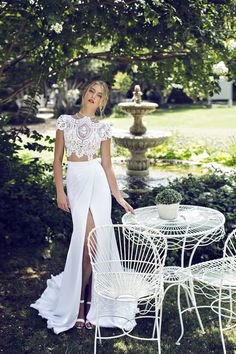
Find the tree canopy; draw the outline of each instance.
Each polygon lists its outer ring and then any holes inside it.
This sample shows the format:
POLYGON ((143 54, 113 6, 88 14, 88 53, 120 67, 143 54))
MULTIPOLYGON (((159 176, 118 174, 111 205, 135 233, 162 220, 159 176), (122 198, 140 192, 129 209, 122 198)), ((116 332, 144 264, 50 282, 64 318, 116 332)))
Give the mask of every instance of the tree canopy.
POLYGON ((0 3, 0 45, 1 49, 0 68, 1 88, 10 88, 9 94, 1 99, 0 104, 14 98, 23 90, 28 87, 35 87, 40 90, 42 82, 55 82, 71 74, 71 70, 75 67, 79 70, 84 63, 88 63, 95 59, 101 61, 101 70, 115 72, 118 67, 128 71, 140 82, 144 79, 156 84, 164 91, 175 85, 183 85, 190 95, 198 97, 216 89, 219 73, 213 71, 213 66, 223 60, 228 69, 227 77, 234 80, 236 76, 236 0, 180 0, 141 0, 137 1, 129 0, 60 0, 11 0, 0 3))

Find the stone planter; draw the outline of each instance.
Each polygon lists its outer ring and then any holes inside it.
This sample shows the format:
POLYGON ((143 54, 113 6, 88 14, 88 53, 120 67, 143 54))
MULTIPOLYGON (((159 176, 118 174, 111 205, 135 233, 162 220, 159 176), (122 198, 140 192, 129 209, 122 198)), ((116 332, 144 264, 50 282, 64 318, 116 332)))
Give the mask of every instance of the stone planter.
POLYGON ((157 207, 159 215, 161 219, 170 220, 176 219, 178 217, 179 205, 181 203, 176 203, 172 204, 157 204, 157 207))

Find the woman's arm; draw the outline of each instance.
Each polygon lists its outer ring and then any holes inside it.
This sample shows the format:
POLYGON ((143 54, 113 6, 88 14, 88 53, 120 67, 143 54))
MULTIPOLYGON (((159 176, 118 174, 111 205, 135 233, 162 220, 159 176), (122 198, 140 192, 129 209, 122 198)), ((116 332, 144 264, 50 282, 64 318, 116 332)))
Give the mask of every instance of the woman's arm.
POLYGON ((64 190, 62 172, 62 163, 64 152, 64 135, 63 131, 57 129, 56 134, 56 138, 54 152, 54 159, 53 166, 55 183, 56 187, 57 197, 57 203, 58 207, 65 211, 69 212, 69 202, 64 190))
POLYGON ((124 208, 126 212, 130 212, 134 214, 134 211, 131 205, 124 200, 118 186, 114 172, 112 165, 111 156, 110 152, 111 138, 101 142, 101 163, 104 170, 106 174, 107 178, 110 188, 112 194, 120 205, 124 208))

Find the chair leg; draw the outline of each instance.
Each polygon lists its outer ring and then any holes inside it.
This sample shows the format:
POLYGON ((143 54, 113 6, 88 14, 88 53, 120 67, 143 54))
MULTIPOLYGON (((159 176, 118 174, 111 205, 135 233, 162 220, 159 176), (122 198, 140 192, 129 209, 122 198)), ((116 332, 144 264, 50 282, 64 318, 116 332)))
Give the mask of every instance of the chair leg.
POLYGON ((99 323, 99 296, 96 296, 95 300, 96 304, 96 324, 95 328, 94 343, 94 354, 96 354, 97 346, 97 339, 99 339, 100 344, 102 344, 101 335, 101 333, 99 323))
POLYGON ((195 296, 194 292, 193 287, 189 286, 189 290, 188 287, 188 286, 179 284, 178 287, 178 307, 180 320, 181 328, 181 333, 176 343, 176 345, 180 345, 180 340, 182 339, 184 332, 184 326, 183 322, 182 313, 186 311, 186 310, 181 311, 180 294, 180 286, 182 286, 185 292, 186 293, 188 294, 188 298, 190 299, 192 304, 192 308, 195 310, 199 324, 203 334, 205 333, 205 332, 200 315, 198 310, 195 296))
POLYGON ((161 337, 162 322, 163 310, 163 302, 164 298, 162 298, 161 304, 159 312, 160 313, 159 316, 159 329, 160 339, 161 337))
POLYGON ((96 354, 97 340, 97 323, 95 327, 94 343, 94 354, 96 354))
POLYGON ((97 325, 98 323, 98 329, 99 341, 100 345, 102 344, 101 331, 99 323, 99 312, 100 308, 99 305, 100 307, 100 302, 99 295, 96 297, 98 298, 97 307, 97 312, 98 316, 97 321, 98 319, 97 325))
POLYGON ((191 299, 191 301, 195 310, 199 324, 203 334, 205 334, 205 330, 197 307, 196 296, 195 298, 194 288, 192 280, 190 280, 189 284, 189 288, 191 299))
POLYGON ((152 338, 156 337, 155 336, 155 332, 157 328, 157 320, 155 316, 155 318, 153 327, 152 338))
POLYGON ((189 295, 188 292, 184 286, 185 298, 186 296, 187 307, 190 308, 191 308, 189 295))
POLYGON ((226 350, 224 337, 223 330, 222 322, 221 307, 221 303, 222 297, 221 299, 222 294, 220 289, 219 297, 218 310, 219 324, 221 339, 223 349, 223 353, 226 354, 226 350))
POLYGON ((226 326, 229 326, 232 320, 233 314, 233 299, 232 294, 232 290, 230 287, 229 292, 229 298, 230 302, 229 300, 230 306, 230 317, 228 321, 226 326))
MULTIPOLYGON (((155 299, 155 322, 156 334, 158 342, 158 354, 161 354, 161 322, 160 324, 161 318, 161 311, 162 305, 159 309, 160 303, 159 305, 157 299, 155 299)), ((154 334, 153 332, 153 336, 154 338, 154 334)))
POLYGON ((176 345, 180 345, 180 341, 184 333, 184 327, 182 315, 180 300, 180 289, 181 285, 179 284, 178 283, 177 298, 178 307, 180 322, 181 328, 181 332, 180 336, 177 341, 176 344, 176 345))
POLYGON ((98 311, 97 296, 95 300, 96 304, 96 322, 95 327, 94 342, 94 354, 96 354, 97 342, 98 324, 99 326, 98 319, 98 311))
POLYGON ((155 308, 155 316, 153 328, 152 337, 153 339, 155 336, 155 332, 159 331, 158 330, 159 325, 158 324, 158 312, 155 308))

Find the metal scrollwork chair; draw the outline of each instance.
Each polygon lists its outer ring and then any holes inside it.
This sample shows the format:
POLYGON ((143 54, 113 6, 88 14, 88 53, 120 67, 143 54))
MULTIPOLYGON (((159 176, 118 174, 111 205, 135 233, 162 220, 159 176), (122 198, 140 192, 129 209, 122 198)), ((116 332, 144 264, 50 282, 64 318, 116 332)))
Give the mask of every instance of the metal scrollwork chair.
POLYGON ((224 331, 231 329, 236 326, 236 228, 228 236, 225 243, 223 253, 223 257, 215 260, 208 261, 193 265, 191 268, 192 277, 194 282, 194 293, 197 294, 203 295, 210 300, 210 305, 197 306, 200 307, 210 307, 218 315, 220 331, 223 349, 223 353, 226 354, 226 350, 224 338, 224 331), (223 327, 223 319, 228 319, 227 323, 225 327, 223 327))
POLYGON ((127 335, 133 338, 147 340, 156 340, 158 344, 158 353, 161 353, 160 336, 160 315, 162 308, 162 304, 164 291, 163 286, 163 269, 165 261, 167 249, 167 244, 165 239, 159 231, 148 228, 135 225, 124 226, 122 223, 117 225, 104 225, 99 227, 95 227, 90 233, 88 239, 88 246, 93 274, 93 296, 96 306, 96 317, 94 347, 94 353, 96 353, 97 345, 97 340, 108 339, 116 338, 127 335), (148 337, 139 336, 133 334, 133 330, 138 320, 142 321, 142 318, 152 318, 153 322, 152 331, 152 335, 148 337), (113 327, 117 327, 121 329, 121 334, 110 336, 101 336, 101 327, 107 327, 107 323, 112 323, 113 327), (154 313, 149 312, 154 309, 154 313))

